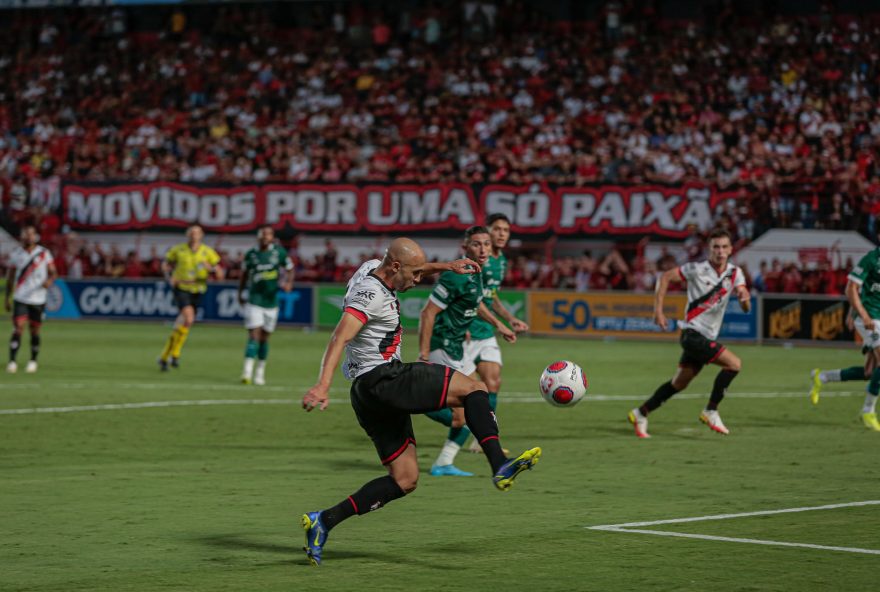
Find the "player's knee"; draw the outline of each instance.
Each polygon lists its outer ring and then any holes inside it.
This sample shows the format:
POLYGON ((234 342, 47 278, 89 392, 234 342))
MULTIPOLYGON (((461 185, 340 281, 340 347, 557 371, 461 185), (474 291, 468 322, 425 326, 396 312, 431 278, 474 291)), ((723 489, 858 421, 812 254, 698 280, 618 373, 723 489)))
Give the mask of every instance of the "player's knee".
POLYGON ((492 392, 496 393, 500 391, 501 383, 501 377, 492 377, 485 380, 488 390, 488 392, 492 392))
POLYGON ((473 380, 471 386, 470 392, 481 391, 490 392, 486 382, 483 381, 473 380))
POLYGON ((735 358, 727 364, 725 369, 734 372, 740 372, 742 367, 742 363, 740 359, 735 358))
POLYGON ((417 487, 418 483, 418 475, 416 474, 414 475, 407 475, 397 476, 395 479, 398 485, 405 494, 409 494, 413 492, 417 487))

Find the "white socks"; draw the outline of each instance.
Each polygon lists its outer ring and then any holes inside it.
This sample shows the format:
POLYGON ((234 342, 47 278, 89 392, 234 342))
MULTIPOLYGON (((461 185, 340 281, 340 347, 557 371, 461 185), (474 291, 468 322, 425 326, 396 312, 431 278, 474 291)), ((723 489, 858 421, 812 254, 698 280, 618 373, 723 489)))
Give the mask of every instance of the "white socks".
POLYGON ((819 375, 820 380, 822 383, 835 382, 841 382, 841 372, 840 368, 835 370, 829 370, 820 372, 819 375))
POLYGON ((876 404, 879 396, 867 393, 865 399, 862 410, 862 413, 875 413, 876 404))
POLYGON ((434 464, 436 466, 444 466, 453 464, 455 458, 461 446, 451 440, 447 440, 443 446, 434 464))
POLYGON ((255 360, 254 358, 245 358, 243 372, 242 377, 249 379, 252 377, 254 368, 255 360))

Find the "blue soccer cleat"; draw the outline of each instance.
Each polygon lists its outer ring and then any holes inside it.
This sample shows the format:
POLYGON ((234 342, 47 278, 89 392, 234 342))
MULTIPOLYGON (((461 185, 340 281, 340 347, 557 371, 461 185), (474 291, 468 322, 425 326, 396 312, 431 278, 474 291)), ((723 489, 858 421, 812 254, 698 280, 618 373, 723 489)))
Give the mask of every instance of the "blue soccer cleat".
POLYGON ((306 545, 303 549, 306 553, 311 565, 318 566, 321 562, 321 557, 323 546, 326 542, 328 533, 321 520, 321 512, 309 512, 302 516, 301 522, 306 538, 306 545))
POLYGON ((451 476, 468 477, 473 476, 473 473, 459 469, 452 464, 444 465, 435 465, 430 468, 430 475, 435 476, 451 476))
POLYGON ((542 452, 540 447, 536 447, 524 452, 514 459, 508 461, 501 466, 493 478, 494 485, 501 491, 508 491, 513 485, 514 480, 518 474, 525 470, 530 469, 539 461, 542 452))

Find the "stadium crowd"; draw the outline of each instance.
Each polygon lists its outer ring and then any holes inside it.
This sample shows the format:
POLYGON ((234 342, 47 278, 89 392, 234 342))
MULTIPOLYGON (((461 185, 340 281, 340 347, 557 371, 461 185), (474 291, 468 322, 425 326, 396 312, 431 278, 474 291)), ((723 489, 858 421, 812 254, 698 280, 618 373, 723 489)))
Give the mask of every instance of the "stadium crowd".
MULTIPOLYGON (((657 3, 607 1, 600 18, 580 21, 550 18, 520 0, 465 2, 453 9, 430 4, 400 11, 383 10, 380 4, 324 4, 285 27, 268 6, 219 6, 193 20, 185 8, 169 9, 167 21, 149 30, 128 21, 125 9, 56 12, 12 11, 0 38, 0 180, 4 223, 39 222, 45 238, 58 232, 59 179, 209 182, 497 182, 522 184, 542 179, 556 184, 709 182, 736 195, 718 215, 742 245, 770 227, 860 229, 873 237, 880 214, 880 28, 876 19, 838 17, 829 3, 809 19, 739 15, 737 3, 727 2, 704 18, 683 23, 657 19, 657 3)), ((526 257, 511 270, 514 284, 641 286, 652 265, 629 253, 590 264, 591 256, 540 263, 526 257)), ((82 262, 83 274, 138 267, 123 254, 91 252, 82 262)), ((142 273, 154 264, 140 261, 142 273)))

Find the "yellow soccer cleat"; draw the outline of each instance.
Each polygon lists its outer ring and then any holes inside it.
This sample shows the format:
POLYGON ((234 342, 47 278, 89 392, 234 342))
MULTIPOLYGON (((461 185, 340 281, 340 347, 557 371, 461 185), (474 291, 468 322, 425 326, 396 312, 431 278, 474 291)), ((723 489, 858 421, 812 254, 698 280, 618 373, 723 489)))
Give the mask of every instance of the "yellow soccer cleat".
POLYGON ((514 480, 519 473, 525 470, 530 470, 539 460, 542 452, 540 447, 535 447, 524 452, 514 459, 508 461, 502 465, 494 476, 493 481, 496 488, 502 491, 508 491, 513 485, 514 480))
POLYGON ((820 374, 821 372, 819 368, 815 368, 811 371, 812 385, 810 392, 810 399, 813 405, 818 405, 820 393, 822 382, 820 378, 820 374))
POLYGON ((869 429, 875 431, 880 432, 880 423, 877 418, 877 414, 872 412, 873 413, 862 413, 861 416, 864 426, 869 429))

